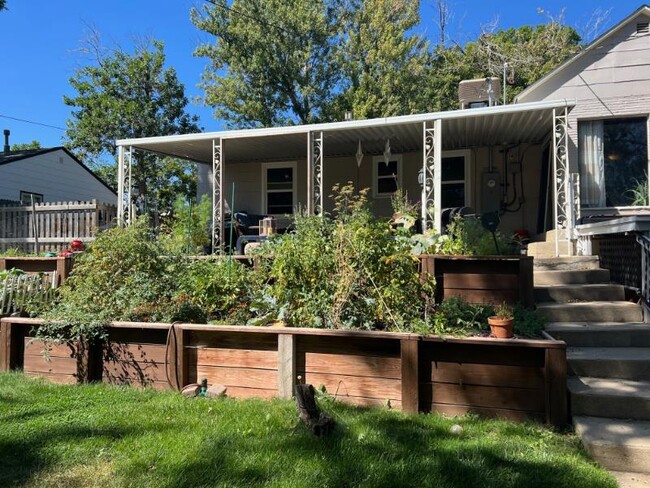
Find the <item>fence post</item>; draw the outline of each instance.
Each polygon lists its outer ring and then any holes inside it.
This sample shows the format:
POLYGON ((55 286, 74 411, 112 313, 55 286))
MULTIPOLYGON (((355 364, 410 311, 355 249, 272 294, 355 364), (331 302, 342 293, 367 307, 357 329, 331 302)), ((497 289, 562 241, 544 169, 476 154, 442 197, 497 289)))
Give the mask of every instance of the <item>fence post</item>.
POLYGON ((296 380, 296 358, 295 349, 296 351, 295 336, 292 334, 278 334, 278 397, 288 399, 292 398, 294 387, 296 380))
POLYGON ((401 339, 401 388, 402 410, 408 413, 417 413, 419 409, 419 340, 417 339, 401 339))
POLYGON ((545 414, 547 423, 557 427, 561 427, 566 425, 568 419, 567 392, 567 372, 566 351, 565 346, 561 348, 545 348, 545 382, 546 410, 545 414))
POLYGON ((177 376, 181 389, 188 384, 188 369, 186 347, 188 340, 188 334, 190 333, 181 326, 177 327, 176 348, 176 368, 177 376))

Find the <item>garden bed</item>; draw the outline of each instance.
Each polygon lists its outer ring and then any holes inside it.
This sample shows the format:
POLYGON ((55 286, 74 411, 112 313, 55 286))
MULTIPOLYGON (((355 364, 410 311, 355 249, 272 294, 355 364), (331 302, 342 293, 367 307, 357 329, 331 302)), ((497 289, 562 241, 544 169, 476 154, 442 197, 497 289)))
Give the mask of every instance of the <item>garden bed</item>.
POLYGON ((442 338, 403 333, 270 327, 222 326, 177 324, 168 339, 169 324, 115 322, 108 330, 108 339, 100 346, 85 348, 74 372, 70 361, 51 360, 44 372, 41 364, 37 367, 31 351, 42 349, 41 344, 27 342, 29 330, 42 322, 36 319, 5 318, 0 321, 0 368, 6 370, 22 369, 28 374, 42 374, 55 381, 92 381, 170 388, 206 379, 211 383, 219 383, 228 387, 228 395, 235 397, 290 397, 297 381, 324 388, 339 400, 361 406, 384 405, 410 412, 437 412, 456 415, 471 412, 490 417, 539 420, 558 426, 567 422, 566 386, 566 345, 562 341, 477 338, 442 338))
POLYGON ((493 304, 499 304, 504 302, 513 305, 519 303, 526 307, 534 307, 533 282, 533 257, 525 256, 465 256, 443 255, 420 255, 421 271, 423 275, 429 274, 435 277, 436 283, 435 299, 437 304, 448 297, 459 297, 470 303, 493 304))
POLYGON ((28 273, 49 272, 57 272, 58 281, 57 285, 61 284, 68 278, 73 267, 74 261, 74 257, 44 257, 22 256, 16 257, 0 257, 0 271, 7 269, 11 269, 16 268, 28 273))

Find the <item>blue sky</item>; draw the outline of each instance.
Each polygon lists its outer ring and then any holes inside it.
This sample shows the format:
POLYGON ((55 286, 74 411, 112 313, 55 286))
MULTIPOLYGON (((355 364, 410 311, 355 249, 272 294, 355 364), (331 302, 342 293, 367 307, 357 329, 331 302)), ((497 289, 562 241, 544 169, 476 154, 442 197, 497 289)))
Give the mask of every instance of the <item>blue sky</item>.
MULTIPOLYGON (((190 99, 200 96, 202 92, 197 86, 207 61, 192 56, 193 49, 208 38, 193 26, 189 19, 190 7, 203 4, 198 0, 63 0, 56 2, 49 0, 7 0, 8 10, 0 13, 0 57, 4 73, 0 83, 0 128, 12 130, 11 143, 22 143, 37 139, 44 147, 62 145, 63 131, 6 118, 13 117, 64 128, 71 111, 63 102, 63 94, 72 95, 68 81, 76 69, 91 61, 78 51, 91 25, 100 32, 104 45, 119 44, 126 50, 130 50, 136 37, 150 37, 164 41, 168 65, 175 67, 190 99)), ((564 22, 584 33, 594 12, 609 12, 598 33, 610 27, 640 7, 642 2, 626 0, 573 0, 503 1, 449 0, 452 16, 448 30, 449 37, 462 44, 475 38, 483 26, 495 21, 503 28, 545 22, 548 14, 557 17, 564 8, 564 22)), ((434 0, 423 0, 421 32, 433 39, 439 38, 434 18, 434 0)), ((191 102, 189 111, 199 116, 201 125, 207 131, 220 129, 220 123, 212 118, 211 109, 201 106, 199 102, 191 102)))

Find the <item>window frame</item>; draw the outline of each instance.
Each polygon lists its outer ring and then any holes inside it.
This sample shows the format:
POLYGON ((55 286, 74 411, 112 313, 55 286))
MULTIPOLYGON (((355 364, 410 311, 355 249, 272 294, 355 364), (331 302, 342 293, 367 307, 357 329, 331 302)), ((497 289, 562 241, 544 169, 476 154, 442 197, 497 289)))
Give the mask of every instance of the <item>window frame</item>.
POLYGON ((293 176, 292 183, 292 209, 291 214, 293 214, 297 204, 297 165, 296 161, 288 161, 282 162, 261 163, 261 196, 262 194, 261 204, 262 214, 280 217, 288 214, 272 214, 268 213, 267 202, 268 204, 268 193, 281 193, 288 192, 288 190, 268 190, 267 185, 268 169, 276 169, 291 168, 293 176))
POLYGON ((20 190, 19 196, 19 200, 21 205, 31 205, 31 200, 30 196, 33 195, 34 197, 34 202, 35 204, 42 203, 44 202, 44 198, 43 194, 28 191, 20 190), (23 197, 27 197, 30 201, 23 201, 23 197))
MULTIPOLYGON (((373 187, 373 198, 379 199, 390 198, 394 192, 379 192, 379 187, 378 182, 380 177, 378 173, 378 164, 385 164, 385 159, 383 155, 373 157, 372 175, 373 187)), ((397 183, 398 187, 402 187, 402 154, 392 154, 388 161, 396 161, 397 165, 397 183)), ((382 175, 382 179, 389 178, 382 175)))
POLYGON ((468 207, 471 206, 473 201, 471 192, 472 190, 470 174, 471 172, 471 159, 472 151, 469 149, 461 149, 455 150, 443 151, 441 155, 441 164, 443 159, 462 156, 464 159, 464 180, 454 180, 444 181, 442 178, 442 170, 441 173, 441 188, 446 184, 453 184, 464 183, 464 206, 468 207))

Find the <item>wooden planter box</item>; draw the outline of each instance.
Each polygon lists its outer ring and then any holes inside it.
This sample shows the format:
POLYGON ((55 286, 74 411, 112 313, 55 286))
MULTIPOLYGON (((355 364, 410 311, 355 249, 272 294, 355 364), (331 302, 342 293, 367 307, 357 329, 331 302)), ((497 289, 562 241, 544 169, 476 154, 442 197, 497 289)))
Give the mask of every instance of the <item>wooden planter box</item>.
POLYGON ((97 376, 96 372, 98 356, 93 347, 81 341, 47 345, 40 341, 35 339, 31 330, 43 322, 37 319, 15 318, 5 318, 0 321, 0 371, 22 370, 26 375, 45 378, 56 383, 82 383, 94 380, 97 376))
MULTIPOLYGON (((207 378, 209 383, 224 384, 231 397, 291 398, 296 383, 309 383, 318 388, 322 386, 338 400, 360 406, 387 406, 409 412, 436 412, 455 415, 471 412, 488 417, 536 420, 559 426, 567 423, 566 368, 566 345, 562 341, 476 338, 442 338, 403 333, 329 330, 271 327, 221 326, 176 324, 168 337, 170 324, 125 323, 119 322, 109 328, 108 339, 102 348, 89 348, 85 361, 78 361, 75 377, 72 362, 56 361, 43 375, 56 380, 73 378, 101 380, 108 383, 173 388, 207 378)), ((25 341, 14 329, 39 324, 38 320, 5 318, 0 321, 0 369, 24 369, 29 374, 40 373, 34 365, 39 362, 26 352, 25 341)))
POLYGON ((72 269, 74 261, 74 257, 0 257, 0 270, 18 268, 28 273, 49 272, 57 271, 58 285, 64 282, 68 277, 72 269))
POLYGON ((460 256, 438 255, 420 255, 421 273, 433 275, 436 280, 436 294, 435 298, 437 303, 452 296, 460 297, 471 303, 490 304, 498 304, 505 302, 512 305, 519 303, 527 307, 534 307, 533 282, 533 257, 527 256, 460 256))

